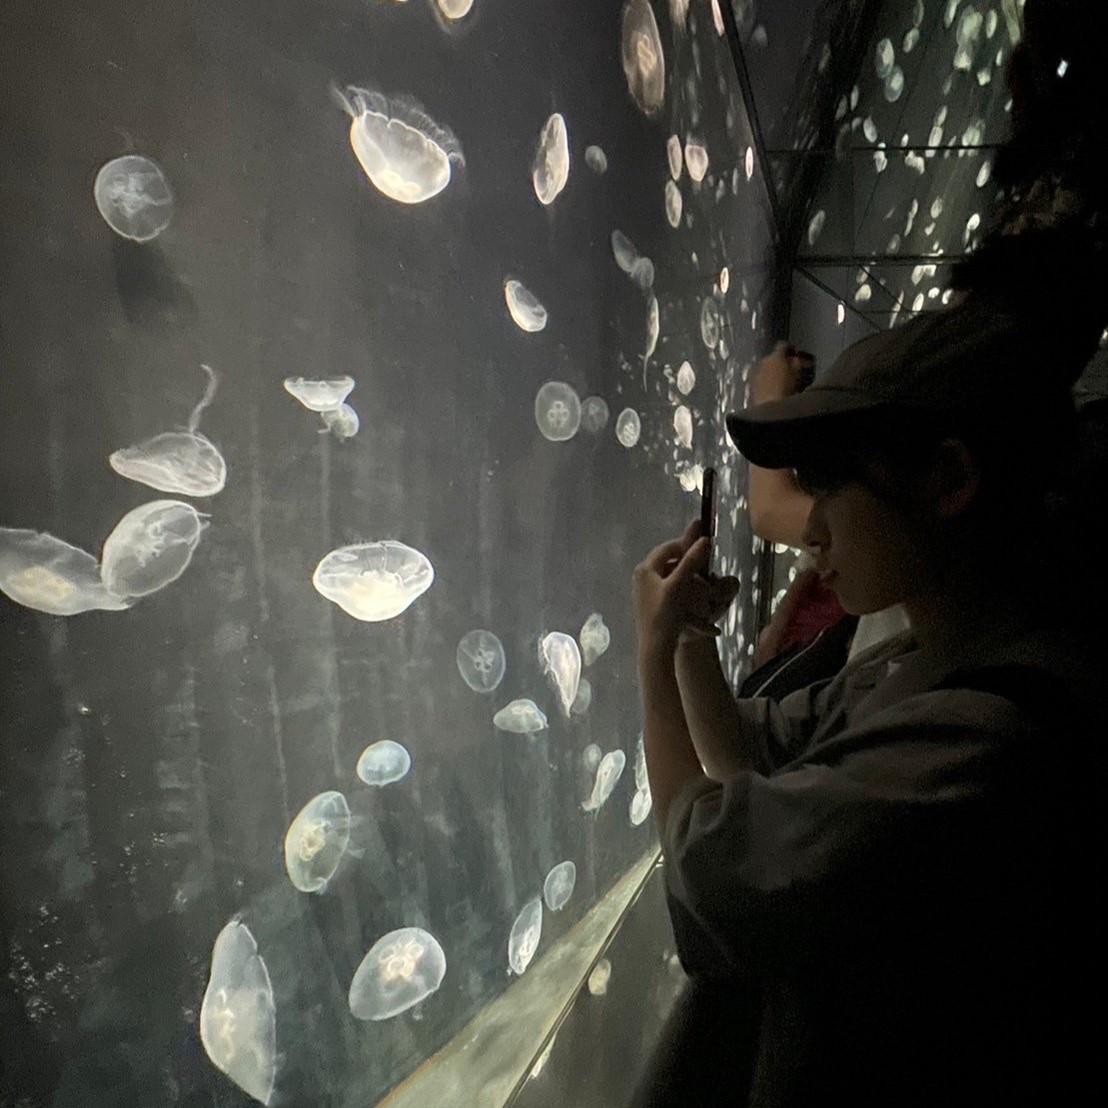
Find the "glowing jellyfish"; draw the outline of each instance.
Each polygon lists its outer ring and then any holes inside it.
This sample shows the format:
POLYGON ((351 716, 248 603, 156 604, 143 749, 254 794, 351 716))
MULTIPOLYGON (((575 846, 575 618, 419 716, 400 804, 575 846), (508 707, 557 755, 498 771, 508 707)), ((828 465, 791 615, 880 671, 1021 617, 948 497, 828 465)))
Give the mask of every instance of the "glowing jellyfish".
POLYGON ((634 283, 644 292, 650 289, 653 285, 655 274, 653 262, 648 257, 638 257, 632 266, 629 275, 634 283))
POLYGON ((355 386, 353 378, 346 376, 327 379, 307 379, 303 377, 289 377, 284 380, 284 389, 310 411, 321 412, 335 411, 341 406, 355 386))
POLYGON ((567 130, 563 115, 556 113, 550 116, 542 128, 532 170, 532 179, 535 193, 542 205, 550 205, 562 190, 567 182, 570 165, 567 130))
POLYGON ((313 573, 312 582, 317 591, 353 617, 363 621, 384 621, 399 615, 430 587, 434 579, 434 570, 429 560, 420 552, 395 539, 342 546, 326 554, 313 573))
POLYGON ((876 173, 882 173, 887 169, 888 163, 888 158, 883 148, 876 150, 873 156, 876 173))
POLYGON ((582 410, 581 425, 588 433, 599 433, 607 424, 610 416, 608 404, 600 396, 589 396, 582 401, 582 410))
POLYGON ((519 328, 525 332, 534 333, 542 331, 547 323, 548 315, 540 301, 518 280, 509 279, 504 282, 504 295, 510 315, 519 328))
POLYGON ((474 0, 435 0, 439 9, 446 18, 450 20, 459 20, 469 13, 472 8, 474 0))
POLYGON ((684 395, 688 395, 695 386, 696 378, 694 370, 689 362, 685 360, 679 368, 676 379, 677 388, 684 395))
POLYGON ((648 358, 655 352, 660 331, 660 319, 658 299, 651 295, 648 305, 647 314, 646 341, 644 353, 644 359, 648 358))
POLYGON ((537 949, 541 937, 542 921, 542 897, 535 897, 525 905, 512 925, 508 946, 508 959, 511 970, 518 975, 522 975, 528 967, 537 949))
POLYGON ((906 32, 902 45, 904 53, 911 53, 919 43, 921 35, 919 28, 913 27, 906 32))
POLYGON ((691 412, 686 405, 680 405, 675 409, 673 423, 678 443, 683 447, 687 449, 691 448, 693 437, 693 424, 691 412))
POLYGON ((748 181, 752 180, 754 174, 755 164, 755 156, 753 146, 747 148, 745 158, 745 174, 748 181))
POLYGON ((590 145, 586 148, 585 155, 585 160, 588 167, 594 172, 599 175, 605 174, 608 167, 608 162, 605 153, 602 148, 596 145, 590 145))
POLYGON ((979 228, 981 224, 981 217, 979 213, 974 213, 967 222, 963 236, 964 242, 968 244, 970 240, 979 228))
POLYGON ((600 747, 596 743, 591 743, 583 750, 581 758, 583 767, 590 772, 595 771, 602 757, 602 752, 600 747))
POLYGON ((729 288, 730 282, 730 277, 729 268, 724 266, 721 270, 718 280, 718 285, 721 293, 726 294, 729 288))
POLYGON ((707 172, 709 164, 708 152, 703 145, 689 137, 686 141, 684 153, 685 157, 685 163, 691 179, 696 182, 702 181, 707 172))
POLYGON ((579 636, 584 664, 590 666, 607 651, 610 645, 611 638, 609 629, 605 625, 602 615, 598 612, 594 612, 587 619, 581 629, 579 636))
POLYGON ((610 239, 613 256, 617 264, 622 271, 630 275, 639 257, 637 250, 631 240, 618 229, 611 233, 610 239))
POLYGON ((607 959, 602 957, 591 972, 587 980, 587 987, 590 994, 594 996, 602 996, 606 994, 611 974, 611 962, 607 959))
POLYGON ((560 911, 570 899, 574 890, 576 879, 576 867, 573 861, 568 860, 555 865, 548 873, 543 884, 543 898, 547 908, 551 911, 560 911))
POLYGON ((700 328, 702 340, 708 349, 713 349, 718 345, 720 337, 720 318, 718 308, 713 297, 709 296, 705 298, 702 304, 700 320, 700 328))
POLYGON ((544 636, 539 645, 539 656, 544 668, 559 694, 563 710, 568 714, 577 694, 581 671, 581 656, 576 640, 570 635, 560 632, 551 632, 544 636))
POLYGON ((597 811, 609 798, 625 768, 626 757, 623 751, 617 750, 606 753, 598 766, 591 797, 581 805, 585 811, 597 811))
POLYGON ((127 155, 112 160, 103 165, 96 176, 93 189, 95 202, 102 217, 112 230, 122 237, 141 243, 152 240, 168 226, 173 215, 174 197, 163 169, 149 158, 137 155, 127 155))
POLYGON ((540 431, 545 438, 553 442, 569 441, 577 432, 581 422, 581 405, 577 392, 565 382, 551 381, 545 383, 537 392, 535 402, 535 418, 540 431))
POLYGON ((52 615, 67 616, 94 610, 123 610, 131 606, 132 600, 112 594, 102 581, 99 562, 92 555, 48 534, 26 529, 0 528, 0 591, 20 605, 52 615))
POLYGON ((668 138, 666 146, 667 157, 670 173, 674 182, 679 180, 682 172, 683 160, 681 141, 675 133, 668 138))
POLYGON ((592 694, 592 688, 590 683, 586 678, 582 677, 579 682, 577 694, 570 708, 570 717, 579 717, 585 714, 591 704, 592 694))
POLYGON ((875 62, 876 74, 879 79, 884 80, 889 76, 895 63, 895 50, 890 39, 886 38, 878 43, 875 53, 875 62))
POLYGON ((893 103, 899 100, 905 88, 905 76, 902 69, 898 66, 894 66, 884 84, 884 94, 887 101, 893 103))
POLYGON ((199 1020, 201 1042, 211 1062, 243 1091, 263 1104, 268 1104, 273 1094, 277 1069, 275 1003, 270 976, 253 935, 245 924, 233 919, 219 933, 213 947, 209 980, 202 1002, 199 1020))
POLYGON ((615 426, 615 434, 620 444, 627 448, 633 448, 637 443, 641 433, 641 422, 637 412, 632 409, 628 408, 622 411, 617 418, 615 426))
POLYGON ((411 767, 412 761, 409 752, 402 744, 389 740, 381 740, 370 745, 363 751, 358 760, 356 770, 357 776, 365 783, 372 786, 384 786, 400 780, 406 776, 411 767))
POLYGON ((681 192, 674 180, 668 180, 665 186, 665 209, 667 220, 671 227, 676 229, 680 223, 683 204, 681 192))
POLYGON ((376 941, 363 958, 352 979, 348 995, 348 1004, 353 1017, 362 1020, 380 1021, 391 1018, 413 1007, 438 990, 446 972, 445 954, 435 937, 419 927, 406 927, 389 932, 376 941))
POLYGON ((634 826, 640 826, 649 815, 652 808, 652 796, 648 788, 636 790, 629 805, 629 821, 634 826))
POLYGON ((456 664, 465 683, 474 691, 480 693, 490 692, 496 689, 504 676, 506 665, 505 653, 501 641, 494 633, 480 628, 467 632, 459 641, 456 651, 456 664))
POLYGON ((663 106, 665 91, 665 63, 658 27, 648 0, 627 0, 622 13, 622 63, 629 90, 640 110, 648 117, 656 115, 663 106))
POLYGON ((976 178, 976 184, 978 188, 984 187, 990 179, 992 170, 991 163, 986 161, 981 167, 976 178))
POLYGON ((877 127, 872 117, 867 117, 863 122, 863 132, 868 143, 876 143, 878 139, 878 132, 877 127))
POLYGON ((645 755, 645 750, 643 733, 641 731, 636 742, 636 746, 633 770, 635 782, 637 790, 648 789, 648 776, 645 755))
POLYGON ((355 436, 360 428, 360 420, 354 408, 344 402, 337 409, 321 412, 321 418, 324 426, 323 430, 331 432, 337 439, 345 440, 355 436))
POLYGON ((870 301, 872 297, 872 288, 867 282, 858 288, 855 294, 855 300, 859 303, 865 303, 870 301))
POLYGON ((819 238, 826 223, 826 211, 820 208, 813 216, 809 224, 808 233, 808 241, 810 246, 814 246, 819 238))
POLYGON ((408 97, 390 98, 376 91, 351 86, 337 96, 352 119, 349 135, 351 145, 360 164, 374 186, 385 196, 404 204, 423 203, 441 192, 450 182, 454 164, 464 165, 461 147, 452 133, 432 120, 417 102, 408 97))
POLYGON ((547 718, 532 700, 524 697, 512 701, 493 716, 493 723, 496 728, 513 733, 526 734, 538 732, 547 727, 547 718))
POLYGON ((329 882, 336 872, 349 844, 351 819, 349 807, 343 794, 335 791, 327 791, 316 796, 305 805, 291 823, 286 834, 284 846, 285 866, 291 882, 300 892, 317 893, 325 891, 329 882))
POLYGON ((101 579, 108 591, 120 597, 141 597, 160 590, 181 576, 189 564, 207 523, 192 505, 180 501, 159 500, 146 503, 127 513, 110 533, 103 546, 100 569, 101 579))

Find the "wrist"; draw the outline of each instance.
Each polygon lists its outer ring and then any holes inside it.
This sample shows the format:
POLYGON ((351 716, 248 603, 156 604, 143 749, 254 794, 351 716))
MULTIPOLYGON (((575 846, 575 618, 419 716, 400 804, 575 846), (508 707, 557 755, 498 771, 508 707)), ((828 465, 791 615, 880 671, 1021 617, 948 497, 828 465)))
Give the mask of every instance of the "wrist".
POLYGON ((641 675, 656 675, 660 672, 669 672, 674 670, 675 660, 678 649, 678 640, 653 639, 641 642, 638 653, 638 667, 641 675))

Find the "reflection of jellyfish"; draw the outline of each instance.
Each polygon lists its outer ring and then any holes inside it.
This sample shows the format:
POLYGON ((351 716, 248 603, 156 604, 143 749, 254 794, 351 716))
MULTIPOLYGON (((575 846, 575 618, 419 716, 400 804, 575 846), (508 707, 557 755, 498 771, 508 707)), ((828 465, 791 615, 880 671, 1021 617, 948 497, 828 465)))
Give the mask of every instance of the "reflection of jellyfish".
POLYGON ((490 631, 479 629, 467 632, 459 641, 456 652, 457 667, 465 683, 474 691, 479 693, 490 692, 496 689, 504 676, 506 665, 505 652, 498 637, 490 631))
POLYGON ((159 500, 144 504, 127 513, 110 533, 103 546, 100 569, 102 582, 110 592, 121 597, 140 597, 160 590, 181 576, 189 564, 207 524, 192 505, 174 500, 159 500))
POLYGON ((364 621, 381 621, 393 618, 407 609, 433 582, 434 570, 429 560, 420 552, 395 539, 343 546, 325 555, 314 571, 312 582, 319 593, 355 618, 364 621))
POLYGON ((404 746, 391 740, 381 740, 368 746, 359 757, 356 769, 357 776, 366 784, 374 786, 383 786, 400 780, 408 774, 412 763, 410 754, 404 746))
POLYGON ((649 117, 656 115, 663 105, 665 92, 665 63, 658 27, 648 0, 628 0, 623 9, 621 51, 623 68, 630 92, 639 108, 649 117))
POLYGON ((581 405, 578 395, 574 389, 563 381, 548 381, 537 392, 535 402, 535 418, 540 431, 547 440, 554 442, 559 442, 571 440, 579 429, 581 418, 581 405))
POLYGON ((622 750, 614 750, 604 755, 598 767, 591 797, 581 805, 585 811, 597 811, 607 800, 616 786, 626 764, 626 757, 622 750))
POLYGON ((696 379, 695 373, 690 363, 686 360, 679 368, 676 379, 677 388, 683 395, 687 395, 695 387, 696 379))
POLYGON ((581 756, 582 764, 587 771, 592 772, 596 769, 599 764, 602 757, 602 752, 600 747, 594 743, 590 743, 583 751, 581 756))
POLYGON ((541 936, 542 920, 542 897, 535 897, 524 906, 512 926, 509 938, 508 951, 508 959, 511 970, 518 975, 522 975, 528 967, 536 951, 541 936))
POLYGON ((584 714, 588 709, 591 703, 592 693, 592 688, 590 683, 586 678, 582 677, 579 681, 577 694, 570 708, 570 717, 578 717, 584 714))
POLYGON ((568 860, 555 865, 548 873, 544 881, 543 890, 543 898, 548 909, 552 911, 558 911, 562 909, 571 897, 575 886, 576 876, 576 867, 574 862, 568 860))
POLYGON ((355 386, 353 378, 346 376, 327 379, 307 379, 303 377, 289 377, 284 380, 284 389, 294 397, 307 409, 317 412, 333 411, 341 406, 355 386))
POLYGON ((617 418, 615 426, 615 433, 618 441, 626 448, 630 448, 636 445, 639 439, 641 431, 641 422, 637 413, 633 409, 627 408, 622 411, 617 418))
POLYGON ((708 150, 699 142, 688 136, 685 147, 685 162, 691 179, 696 182, 702 181, 707 172, 709 164, 708 150))
POLYGON ((587 980, 587 987, 590 994, 594 996, 605 996, 611 975, 611 962, 607 959, 602 957, 591 972, 587 980))
POLYGON ((639 826, 646 820, 652 808, 652 796, 648 787, 637 789, 632 798, 629 808, 629 821, 634 826, 639 826))
POLYGON ((536 733, 547 727, 547 718, 532 700, 524 697, 512 701, 493 716, 493 723, 496 728, 518 734, 536 733))
POLYGON ((453 164, 464 165, 460 144, 450 131, 434 122, 412 98, 390 98, 373 90, 351 86, 336 95, 352 119, 349 135, 351 145, 360 164, 372 183, 381 193, 401 203, 412 204, 424 202, 442 191, 450 182, 453 164))
POLYGON ((590 169, 599 175, 604 174, 608 168, 608 164, 606 156, 602 148, 596 145, 591 145, 586 148, 585 155, 586 163, 590 169))
POLYGON ((562 190, 567 182, 570 165, 567 130, 564 118, 559 112, 551 115, 543 126, 533 165, 532 176, 534 191, 542 205, 550 205, 562 190))
POLYGON ((671 177, 675 183, 679 180, 682 172, 683 160, 681 140, 674 134, 669 137, 666 146, 667 158, 671 177))
POLYGON ((211 1062, 246 1093, 263 1104, 268 1104, 273 1094, 276 1075, 276 1025, 274 995, 269 973, 251 931, 239 921, 233 919, 219 933, 213 947, 209 980, 202 1002, 199 1020, 201 1042, 211 1062))
POLYGON ((808 233, 808 241, 810 246, 815 246, 824 227, 826 220, 826 211, 820 208, 813 216, 809 224, 808 233))
POLYGON ((285 837, 284 852, 286 870, 293 885, 301 892, 312 893, 324 892, 335 873, 349 844, 351 816, 345 796, 337 791, 327 791, 316 796, 306 804, 290 824, 285 837))
POLYGON ((602 615, 598 612, 594 612, 587 619, 581 629, 579 636, 584 664, 588 666, 593 664, 598 658, 606 652, 610 644, 610 632, 604 623, 602 615))
POLYGON ((92 610, 125 610, 133 601, 110 593, 101 578, 99 562, 91 555, 49 534, 26 529, 0 528, 0 591, 20 605, 52 615, 69 616, 92 610))
POLYGON ((167 227, 172 218, 174 202, 173 193, 163 170, 152 159, 137 155, 127 155, 109 161, 100 168, 94 183, 94 198, 100 214, 112 230, 122 237, 141 243, 151 240, 167 227))
POLYGON ((679 226, 682 212, 682 196, 679 188, 673 180, 668 180, 665 186, 665 208, 667 220, 671 227, 675 229, 679 226))
POLYGON ((339 439, 343 440, 353 437, 358 431, 360 427, 360 420, 356 411, 350 405, 343 403, 338 408, 322 412, 321 417, 324 426, 322 431, 329 431, 339 439))
POLYGON ((709 296, 704 299, 701 310, 700 326, 701 336, 704 343, 709 349, 713 349, 718 345, 720 337, 720 320, 718 308, 713 297, 709 296))
POLYGON ((609 409, 607 404, 600 396, 589 396, 582 401, 582 410, 581 425, 587 432, 598 433, 606 426, 609 419, 609 409))
POLYGON ((693 424, 691 412, 686 405, 679 405, 674 412, 673 423, 678 442, 685 449, 691 448, 693 437, 693 424))
POLYGON ((513 320, 523 331, 533 333, 541 331, 545 328, 548 316, 541 302, 518 280, 509 279, 504 282, 504 294, 509 312, 513 320))
POLYGON ((581 672, 581 656, 575 638, 562 632, 551 632, 542 639, 539 646, 539 656, 545 671, 552 681, 559 694, 562 706, 567 715, 576 696, 581 672))
POLYGON ((419 927, 408 927, 391 931, 377 940, 361 961, 351 981, 348 997, 349 1010, 357 1019, 379 1021, 395 1016, 419 1003, 439 988, 446 972, 445 954, 435 937, 419 927))
POLYGON ((617 264, 622 271, 630 275, 639 256, 637 250, 631 240, 619 230, 614 230, 610 237, 612 252, 617 264))

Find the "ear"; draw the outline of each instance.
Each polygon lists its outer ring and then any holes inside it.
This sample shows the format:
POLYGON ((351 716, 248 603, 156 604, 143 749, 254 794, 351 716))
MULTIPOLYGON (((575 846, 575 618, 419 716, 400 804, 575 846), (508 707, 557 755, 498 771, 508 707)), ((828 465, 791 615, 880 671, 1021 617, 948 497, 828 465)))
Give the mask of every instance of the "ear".
POLYGON ((952 519, 966 512, 980 494, 982 482, 982 474, 977 462, 964 442, 955 438, 949 438, 942 441, 935 451, 932 465, 926 484, 926 494, 933 504, 938 519, 952 519))

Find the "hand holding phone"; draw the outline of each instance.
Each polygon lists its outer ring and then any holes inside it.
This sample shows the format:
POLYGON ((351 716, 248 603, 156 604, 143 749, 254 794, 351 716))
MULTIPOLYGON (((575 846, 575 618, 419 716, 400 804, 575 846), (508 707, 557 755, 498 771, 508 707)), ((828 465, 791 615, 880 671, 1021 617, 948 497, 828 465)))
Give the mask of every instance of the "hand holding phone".
POLYGON ((709 538, 709 565, 713 550, 717 524, 716 477, 716 469, 708 467, 703 474, 700 514, 700 536, 709 538))

